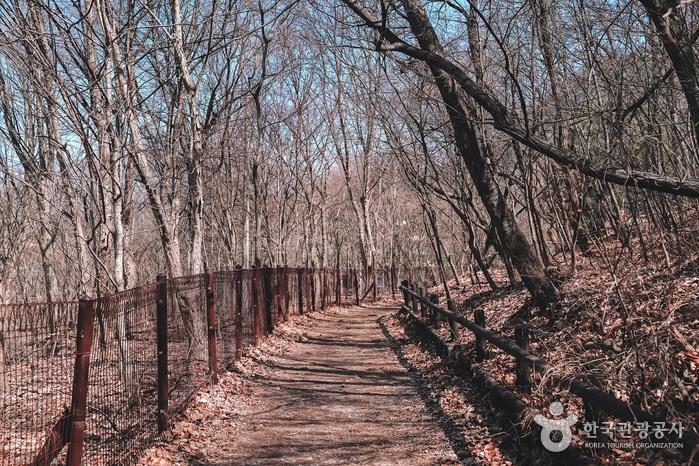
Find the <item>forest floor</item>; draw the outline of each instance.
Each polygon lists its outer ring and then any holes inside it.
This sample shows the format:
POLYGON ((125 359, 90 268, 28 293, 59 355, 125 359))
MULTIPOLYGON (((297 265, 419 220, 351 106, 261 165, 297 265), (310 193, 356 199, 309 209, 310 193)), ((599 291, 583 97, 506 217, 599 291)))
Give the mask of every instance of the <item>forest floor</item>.
POLYGON ((346 307, 294 318, 294 323, 281 325, 272 337, 245 357, 238 371, 224 374, 220 383, 199 394, 185 414, 174 424, 161 443, 148 450, 141 459, 141 465, 192 464, 204 465, 339 464, 392 464, 416 465, 459 464, 459 459, 443 429, 438 413, 425 404, 413 377, 399 361, 383 331, 380 319, 396 311, 395 307, 378 305, 373 307, 346 307))
MULTIPOLYGON (((668 425, 653 434, 663 435, 671 424, 682 426, 685 432, 699 430, 699 281, 699 257, 675 253, 679 260, 671 263, 660 254, 644 259, 637 244, 633 252, 620 248, 610 241, 586 256, 580 256, 575 270, 564 263, 557 264, 559 299, 547 314, 536 310, 527 291, 521 286, 511 286, 503 270, 492 270, 499 289, 493 291, 484 283, 473 283, 467 277, 459 283, 452 279, 449 283, 451 297, 465 316, 472 320, 476 309, 482 309, 487 316, 487 328, 513 339, 515 323, 525 321, 531 336, 530 351, 548 362, 557 376, 576 376, 591 380, 600 388, 668 420, 668 425)), ((534 374, 534 385, 531 393, 521 390, 516 383, 514 359, 490 345, 488 358, 479 366, 538 412, 545 412, 552 400, 561 401, 567 410, 582 419, 584 411, 580 399, 570 394, 566 387, 555 383, 549 372, 534 374)), ((687 464, 687 460, 677 450, 648 449, 618 449, 597 452, 599 462, 611 464, 687 464)), ((460 326, 456 342, 469 354, 474 351, 474 335, 460 326)), ((612 424, 612 440, 620 442, 623 423, 602 418, 612 424)), ((435 285, 427 291, 438 295, 443 303, 447 300, 442 286, 435 285)), ((451 341, 447 325, 442 325, 438 332, 445 341, 451 341)), ((426 361, 437 364, 438 358, 431 355, 426 361)), ((691 465, 699 461, 699 456, 694 456, 691 465)))
MULTIPOLYGON (((219 384, 203 391, 157 447, 149 449, 140 461, 144 465, 188 464, 211 465, 238 464, 537 464, 557 464, 524 445, 510 422, 496 414, 503 409, 467 380, 454 376, 441 359, 416 340, 395 312, 395 303, 368 307, 344 307, 298 317, 276 329, 275 335, 251 350, 235 372, 225 374, 219 384)), ((661 260, 642 261, 638 254, 619 254, 610 261, 593 255, 579 259, 576 271, 560 266, 560 299, 548 314, 537 312, 524 288, 510 285, 503 271, 493 271, 499 289, 493 291, 485 284, 449 281, 451 295, 467 318, 478 308, 485 310, 488 328, 511 337, 515 321, 524 318, 531 332, 531 351, 549 361, 561 374, 573 373, 593 379, 603 389, 694 431, 699 424, 697 370, 699 360, 699 259, 691 256, 670 265, 661 260)), ((568 411, 582 419, 583 411, 579 400, 544 374, 535 374, 535 386, 531 393, 517 389, 512 359, 490 347, 490 356, 479 366, 537 411, 543 413, 552 399, 560 399, 568 411)), ((614 449, 593 452, 601 464, 688 464, 677 450, 636 450, 614 449)), ((471 353, 474 341, 470 333, 461 328, 456 341, 471 353)), ((450 339, 446 325, 438 331, 445 340, 450 339)), ((446 300, 441 286, 429 289, 446 300)))

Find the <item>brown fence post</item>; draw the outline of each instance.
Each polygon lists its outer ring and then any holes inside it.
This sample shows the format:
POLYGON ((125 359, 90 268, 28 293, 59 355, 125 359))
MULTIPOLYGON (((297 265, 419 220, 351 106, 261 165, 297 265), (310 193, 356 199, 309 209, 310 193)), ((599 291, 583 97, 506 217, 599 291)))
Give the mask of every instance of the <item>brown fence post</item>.
POLYGON ((310 290, 310 271, 306 266, 304 269, 304 296, 305 312, 310 312, 310 301, 311 297, 310 290))
POLYGON ((272 270, 268 267, 262 267, 262 278, 263 302, 266 324, 265 330, 267 334, 271 334, 273 330, 275 323, 273 319, 273 301, 274 299, 272 285, 272 270))
POLYGON ((358 307, 360 305, 359 286, 358 271, 357 273, 356 267, 353 271, 354 292, 355 294, 355 303, 358 307))
POLYGON ((397 280, 395 263, 393 262, 392 261, 390 272, 390 282, 392 299, 395 299, 396 289, 396 282, 397 280))
POLYGON ((286 314, 287 320, 291 314, 291 300, 293 299, 291 295, 291 288, 289 285, 289 280, 294 280, 291 277, 291 270, 288 265, 284 265, 284 294, 286 301, 286 314))
POLYGON ((215 296, 214 292, 215 282, 215 274, 212 272, 208 272, 208 283, 206 291, 207 309, 208 344, 209 370, 211 374, 213 384, 218 383, 217 345, 216 337, 217 327, 215 308, 215 296))
POLYGON ((337 268, 335 272, 335 281, 336 279, 335 288, 336 292, 335 290, 336 295, 335 304, 339 305, 341 303, 342 299, 342 273, 340 269, 341 268, 337 268))
POLYGON ((390 289, 391 285, 390 274, 390 269, 385 267, 382 267, 382 273, 383 281, 382 279, 383 285, 381 294, 384 296, 387 294, 390 289))
MULTIPOLYGON (((456 340, 458 337, 458 331, 457 324, 455 320, 450 318, 448 320, 450 332, 452 340, 456 340)), ((457 313, 457 311, 455 303, 452 299, 447 299, 447 307, 449 311, 457 313)))
POLYGON ((303 315, 303 289, 305 285, 305 282, 303 278, 303 268, 299 268, 296 272, 298 275, 298 289, 299 311, 299 315, 303 315))
POLYGON ((78 310, 76 349, 71 406, 71 422, 70 441, 67 454, 67 466, 79 466, 81 462, 84 443, 89 379, 90 356, 93 338, 94 326, 95 301, 85 296, 80 299, 78 310))
MULTIPOLYGON (((487 354, 484 347, 483 339, 477 335, 475 336, 476 356, 476 360, 481 361, 486 358, 487 354)), ((482 308, 478 308, 474 310, 474 322, 478 325, 484 328, 486 327, 486 321, 485 312, 482 308)))
POLYGON ((286 306, 286 290, 287 286, 286 281, 286 272, 284 267, 278 266, 277 271, 278 278, 277 279, 278 283, 279 303, 278 310, 279 308, 279 316, 278 321, 287 321, 286 306))
POLYGON ((348 291, 347 293, 348 285, 348 277, 347 273, 345 269, 340 268, 341 282, 340 294, 341 302, 344 302, 348 296, 348 291))
POLYGON ((325 269, 318 269, 318 280, 320 287, 320 308, 321 310, 325 309, 325 300, 326 296, 325 281, 325 269))
POLYGON ((168 295, 166 275, 163 273, 157 274, 156 297, 156 333, 157 355, 157 381, 158 385, 157 398, 158 411, 157 414, 158 432, 161 433, 165 431, 167 427, 169 418, 168 405, 169 388, 168 381, 168 295))
POLYGON ((321 310, 326 309, 327 301, 327 281, 326 272, 324 268, 319 269, 320 277, 320 285, 321 289, 320 291, 321 303, 321 310))
POLYGON ((285 265, 281 266, 280 273, 281 285, 280 289, 281 297, 281 309, 284 322, 288 321, 288 284, 288 278, 287 269, 285 265))
POLYGON ((275 291, 276 295, 276 301, 277 319, 276 321, 277 323, 285 321, 284 310, 284 283, 283 285, 284 275, 283 270, 278 264, 275 269, 275 273, 276 279, 275 281, 276 285, 275 291))
POLYGON ((260 336, 260 310, 259 295, 257 291, 257 285, 259 278, 259 269, 255 263, 252 270, 251 283, 252 294, 251 292, 252 301, 253 323, 253 344, 256 345, 260 336))
POLYGON ((244 339, 243 322, 243 273, 242 266, 238 265, 236 268, 236 320, 235 318, 236 336, 235 360, 240 361, 242 357, 244 339))
POLYGON ((275 299, 274 303, 276 316, 275 325, 284 320, 283 311, 283 289, 282 282, 283 276, 282 269, 277 265, 274 269, 273 267, 275 280, 274 281, 275 299))
POLYGON ((310 270, 310 292, 311 306, 311 310, 313 313, 316 309, 316 282, 315 278, 316 274, 315 268, 312 267, 310 270))
POLYGON ((350 281, 349 276, 346 269, 341 269, 341 302, 345 302, 349 296, 349 287, 350 281))
POLYGON ((376 268, 374 264, 372 264, 372 277, 373 285, 372 298, 372 302, 376 302, 377 300, 377 285, 376 268))
MULTIPOLYGON (((526 351, 528 351, 530 340, 529 331, 525 324, 520 320, 515 324, 514 335, 515 341, 519 347, 526 351)), ((524 388, 527 392, 531 390, 531 374, 529 366, 526 365, 517 360, 517 383, 520 387, 524 388)))

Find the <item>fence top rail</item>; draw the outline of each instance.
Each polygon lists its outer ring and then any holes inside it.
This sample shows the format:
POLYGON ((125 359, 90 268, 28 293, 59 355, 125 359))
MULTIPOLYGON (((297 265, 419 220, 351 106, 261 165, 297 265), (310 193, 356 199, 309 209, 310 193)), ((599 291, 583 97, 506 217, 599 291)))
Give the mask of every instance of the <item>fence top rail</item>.
MULTIPOLYGON (((195 284, 199 281, 205 281, 207 277, 211 273, 223 277, 240 273, 247 276, 258 270, 271 271, 293 272, 308 271, 314 273, 338 271, 338 269, 329 267, 307 267, 301 266, 297 267, 285 266, 254 266, 249 268, 236 268, 220 270, 208 270, 202 273, 175 277, 167 277, 167 281, 176 284, 185 284, 183 283, 195 284)), ((78 306, 79 300, 68 300, 66 301, 55 301, 51 302, 41 301, 32 301, 0 303, 0 312, 5 311, 9 311, 24 310, 31 307, 40 307, 72 305, 78 306)), ((158 283, 152 282, 122 291, 97 296, 94 300, 99 301, 115 302, 126 296, 132 295, 142 290, 148 292, 158 283)), ((359 269, 349 268, 340 268, 339 271, 349 272, 353 272, 359 269)))
MULTIPOLYGON (((594 407, 602 410, 614 416, 623 421, 642 422, 665 422, 664 418, 647 412, 636 406, 600 389, 580 378, 558 377, 553 373, 553 379, 569 384, 571 392, 580 397, 594 407)), ((520 348, 514 341, 490 331, 468 320, 461 314, 445 309, 430 301, 427 296, 415 292, 403 283, 399 288, 408 295, 415 298, 440 314, 457 322, 475 334, 490 342, 511 356, 537 370, 542 371, 550 368, 549 364, 542 359, 520 348)), ((699 443, 699 436, 687 430, 683 437, 684 447, 690 451, 699 443)), ((403 305, 408 311, 412 311, 407 305, 403 305)))
POLYGON ((444 316, 457 322, 480 337, 490 342, 503 351, 520 361, 530 366, 539 370, 545 369, 546 363, 541 359, 527 351, 522 349, 513 341, 488 330, 466 319, 462 314, 451 311, 431 302, 426 296, 422 296, 401 284, 400 289, 419 300, 423 304, 438 312, 444 316))
POLYGON ((50 302, 46 301, 29 301, 6 303, 0 303, 0 311, 5 310, 10 310, 21 309, 25 308, 29 306, 42 307, 56 306, 63 305, 75 305, 79 304, 77 300, 70 300, 68 301, 54 301, 50 302))

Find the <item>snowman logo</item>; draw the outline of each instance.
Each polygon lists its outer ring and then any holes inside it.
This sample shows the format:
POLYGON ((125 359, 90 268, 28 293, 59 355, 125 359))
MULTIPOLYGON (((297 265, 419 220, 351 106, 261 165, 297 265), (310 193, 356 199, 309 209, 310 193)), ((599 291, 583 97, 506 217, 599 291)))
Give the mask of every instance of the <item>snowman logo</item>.
POLYGON ((572 414, 562 419, 555 419, 564 413, 563 405, 559 402, 554 402, 549 405, 549 410, 554 419, 552 419, 539 414, 534 417, 534 422, 543 428, 540 436, 542 443, 546 449, 552 452, 562 452, 569 446, 572 440, 572 433, 571 428, 578 420, 576 415, 572 414), (552 440, 552 434, 555 436, 556 440, 552 440))

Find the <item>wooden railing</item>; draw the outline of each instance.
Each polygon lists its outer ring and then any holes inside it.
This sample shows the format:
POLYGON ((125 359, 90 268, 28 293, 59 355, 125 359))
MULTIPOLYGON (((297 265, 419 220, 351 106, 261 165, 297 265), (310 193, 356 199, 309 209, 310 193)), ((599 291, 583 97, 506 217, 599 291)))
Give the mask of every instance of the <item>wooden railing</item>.
MULTIPOLYGON (((482 309, 476 309, 473 321, 468 320, 464 315, 456 311, 453 302, 448 303, 448 308, 441 307, 436 296, 426 296, 424 289, 407 281, 402 281, 400 288, 403 293, 403 302, 402 309, 429 326, 435 327, 441 319, 449 323, 452 334, 456 335, 457 324, 473 332, 477 340, 473 358, 478 361, 483 359, 485 351, 483 342, 487 342, 516 359, 517 383, 526 392, 531 386, 531 371, 549 371, 554 381, 569 388, 570 392, 581 398, 587 411, 586 418, 596 417, 602 411, 622 421, 631 422, 666 423, 663 417, 651 414, 636 406, 596 387, 581 378, 557 376, 549 363, 528 351, 529 333, 524 322, 518 322, 515 328, 516 341, 496 333, 485 328, 485 316, 482 309)), ((699 435, 686 429, 680 437, 673 433, 668 433, 667 438, 683 445, 682 451, 689 457, 699 444, 699 435)))

